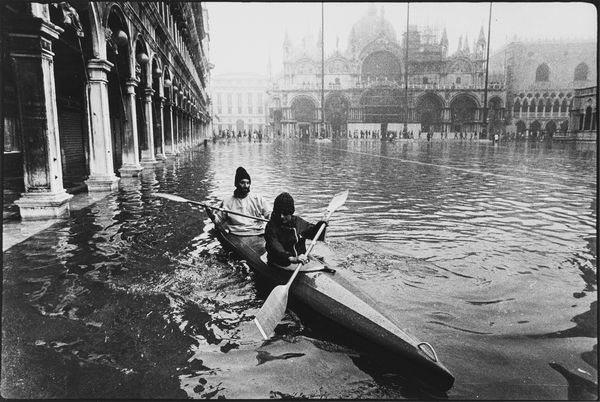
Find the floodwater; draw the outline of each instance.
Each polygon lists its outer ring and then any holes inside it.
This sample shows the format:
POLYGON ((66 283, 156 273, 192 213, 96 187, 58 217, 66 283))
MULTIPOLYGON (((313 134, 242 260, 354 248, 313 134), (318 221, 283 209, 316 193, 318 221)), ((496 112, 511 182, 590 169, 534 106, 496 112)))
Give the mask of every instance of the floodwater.
POLYGON ((119 191, 3 252, 2 359, 2 396, 10 398, 231 398, 428 399, 438 397, 453 399, 597 399, 597 253, 596 249, 597 159, 595 144, 500 143, 462 141, 401 141, 393 143, 353 139, 323 143, 290 141, 209 143, 121 183, 119 191), (320 218, 333 194, 347 189, 351 192, 344 208, 332 215, 327 240, 344 258, 339 271, 371 295, 400 326, 414 336, 433 345, 441 361, 457 377, 454 387, 441 396, 390 369, 383 357, 370 356, 347 342, 343 333, 332 333, 302 312, 288 314, 269 344, 257 339, 252 319, 266 298, 246 266, 223 250, 210 230, 212 226, 201 209, 153 196, 155 192, 173 193, 196 201, 215 202, 232 192, 235 167, 244 166, 252 177, 252 190, 271 200, 281 191, 289 191, 296 199, 296 213, 314 222, 320 218))

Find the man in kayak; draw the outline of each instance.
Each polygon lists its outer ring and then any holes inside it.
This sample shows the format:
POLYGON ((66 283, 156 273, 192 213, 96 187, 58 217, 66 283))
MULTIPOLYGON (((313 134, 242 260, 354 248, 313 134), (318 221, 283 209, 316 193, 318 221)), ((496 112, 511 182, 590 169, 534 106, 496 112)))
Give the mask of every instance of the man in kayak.
MULTIPOLYGON (((242 167, 238 167, 235 175, 234 184, 236 188, 233 195, 222 201, 220 208, 252 216, 269 219, 271 215, 271 209, 269 203, 261 196, 250 192, 251 180, 250 176, 246 170, 242 167)), ((262 236, 264 232, 264 223, 254 219, 226 213, 227 212, 214 212, 211 208, 205 207, 206 212, 216 226, 220 226, 227 230, 231 233, 240 236, 262 236)))
MULTIPOLYGON (((308 261, 306 254, 306 238, 312 239, 317 233, 321 225, 327 225, 326 221, 320 221, 315 224, 309 223, 300 217, 294 215, 295 210, 293 197, 288 193, 284 192, 277 196, 274 202, 273 210, 270 220, 267 224, 265 230, 265 238, 268 264, 277 268, 293 270, 296 268, 290 265, 296 263, 301 263, 306 264, 308 261)), ((318 240, 324 240, 326 228, 321 234, 318 240)), ((304 268, 309 269, 308 265, 304 268)))

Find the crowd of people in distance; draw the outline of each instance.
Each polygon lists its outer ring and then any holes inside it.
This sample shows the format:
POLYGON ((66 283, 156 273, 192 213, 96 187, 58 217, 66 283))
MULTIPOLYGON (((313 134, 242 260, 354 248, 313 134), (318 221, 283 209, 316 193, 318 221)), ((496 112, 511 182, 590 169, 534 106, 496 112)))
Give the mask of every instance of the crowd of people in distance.
POLYGON ((239 140, 242 139, 246 139, 249 141, 257 140, 259 142, 263 140, 263 135, 262 130, 246 131, 248 130, 238 130, 236 134, 235 130, 226 129, 224 130, 219 130, 218 133, 213 129, 213 140, 222 139, 235 139, 239 140))

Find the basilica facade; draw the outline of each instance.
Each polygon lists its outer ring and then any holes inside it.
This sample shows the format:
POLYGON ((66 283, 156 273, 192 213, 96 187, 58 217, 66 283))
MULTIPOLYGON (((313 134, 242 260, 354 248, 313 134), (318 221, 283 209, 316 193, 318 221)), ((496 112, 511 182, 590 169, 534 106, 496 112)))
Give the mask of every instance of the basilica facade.
MULTIPOLYGON (((596 40, 570 42, 553 40, 529 42, 515 38, 490 56, 487 88, 485 92, 487 39, 482 26, 477 38, 460 37, 457 49, 449 49, 445 29, 440 33, 428 27, 409 26, 408 43, 405 31, 399 39, 392 25, 386 20, 383 9, 370 5, 365 15, 353 25, 349 35, 347 49, 337 49, 324 58, 324 100, 321 102, 321 33, 316 37, 307 36, 295 44, 286 33, 283 45, 283 73, 273 79, 269 92, 269 125, 274 135, 289 136, 316 136, 324 129, 327 136, 351 136, 358 131, 376 132, 383 137, 387 131, 431 132, 438 136, 450 133, 472 133, 485 137, 488 132, 519 134, 523 136, 538 135, 576 137, 576 124, 569 125, 569 118, 577 90, 596 86, 596 40), (484 113, 487 101, 487 120, 484 113)), ((594 124, 598 118, 595 114, 589 117, 594 124)))
POLYGON ((293 136, 313 136, 320 132, 323 112, 327 136, 345 136, 359 130, 377 131, 383 136, 388 131, 401 132, 406 128, 410 132, 424 131, 437 133, 458 132, 480 133, 484 129, 483 108, 486 96, 490 108, 489 117, 492 127, 500 126, 505 117, 506 94, 503 76, 490 76, 488 94, 484 91, 485 81, 486 38, 482 27, 479 35, 471 44, 466 36, 455 51, 448 48, 448 41, 445 29, 441 35, 431 29, 420 30, 415 26, 409 26, 407 50, 405 32, 399 40, 392 25, 385 19, 384 10, 370 5, 366 15, 354 24, 350 32, 347 49, 342 50, 338 48, 324 59, 324 107, 321 106, 321 51, 320 32, 317 38, 307 36, 299 43, 293 43, 287 33, 283 45, 283 74, 274 80, 270 89, 270 124, 274 135, 293 136), (405 91, 405 76, 408 80, 405 91))

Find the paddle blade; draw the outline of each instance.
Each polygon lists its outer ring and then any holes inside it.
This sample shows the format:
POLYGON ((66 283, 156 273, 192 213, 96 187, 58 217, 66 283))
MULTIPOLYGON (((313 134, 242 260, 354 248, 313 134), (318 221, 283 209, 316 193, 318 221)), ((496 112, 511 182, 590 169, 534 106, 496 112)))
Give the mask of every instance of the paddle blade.
POLYGON ((281 285, 274 288, 256 316, 254 321, 264 339, 269 339, 274 332, 275 328, 284 317, 287 305, 288 297, 288 287, 284 285, 281 285))
POLYGON ((155 196, 167 199, 178 202, 190 202, 190 201, 182 197, 171 194, 161 193, 154 193, 155 196))
POLYGON ((343 205, 347 199, 349 193, 348 189, 344 191, 340 192, 335 195, 330 202, 327 208, 327 211, 332 212, 343 205))

